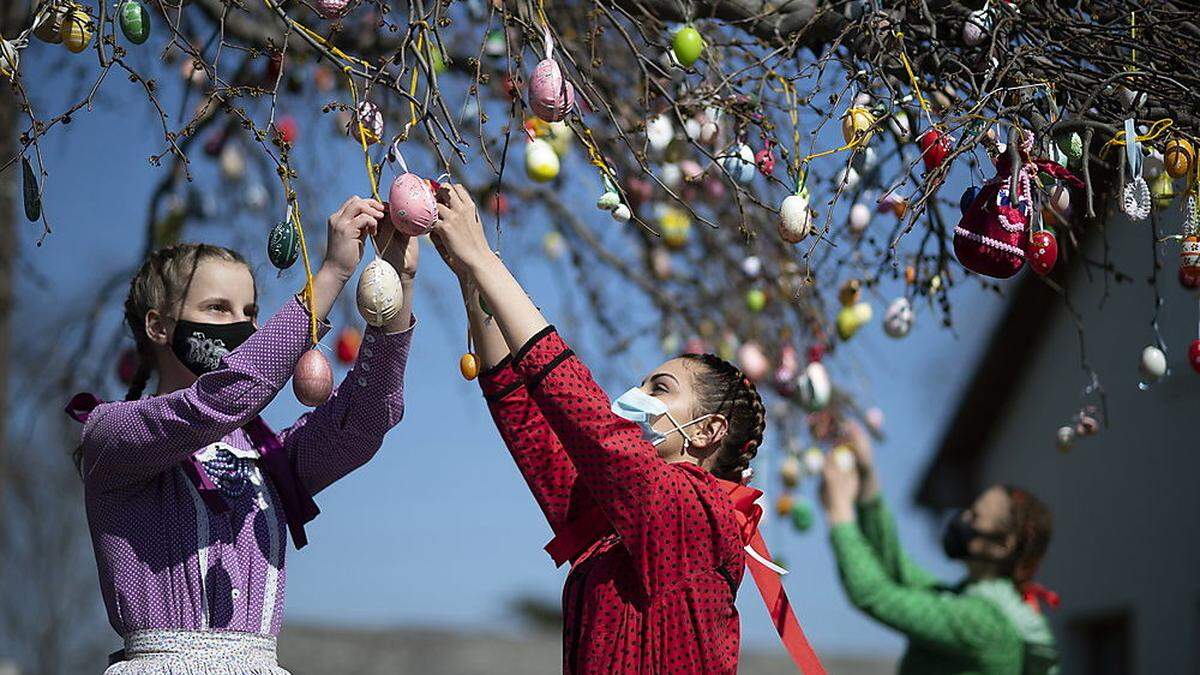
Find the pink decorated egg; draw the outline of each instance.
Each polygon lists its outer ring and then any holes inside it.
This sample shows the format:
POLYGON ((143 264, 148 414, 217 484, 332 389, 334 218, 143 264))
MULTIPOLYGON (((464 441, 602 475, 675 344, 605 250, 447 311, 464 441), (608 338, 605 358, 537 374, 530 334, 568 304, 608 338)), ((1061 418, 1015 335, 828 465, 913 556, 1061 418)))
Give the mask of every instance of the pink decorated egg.
POLYGON ((341 17, 346 11, 350 3, 349 0, 316 0, 315 7, 319 15, 325 19, 335 19, 341 17))
POLYGON ((388 210, 394 227, 405 235, 418 236, 428 233, 432 228, 438 219, 437 201, 429 182, 410 172, 399 175, 393 182, 389 192, 388 210))
POLYGON ((563 120, 574 106, 575 94, 573 85, 564 77, 560 66, 553 58, 546 58, 538 63, 529 84, 529 104, 535 115, 547 122, 555 122, 563 120))
POLYGON ((757 343, 753 342, 746 342, 737 351, 738 362, 743 373, 753 381, 760 381, 767 375, 770 368, 770 362, 757 343))
POLYGON ((293 390, 296 397, 302 404, 312 407, 322 404, 328 399, 332 392, 333 386, 333 376, 331 366, 326 358, 319 350, 314 348, 305 352, 298 361, 293 376, 293 390))

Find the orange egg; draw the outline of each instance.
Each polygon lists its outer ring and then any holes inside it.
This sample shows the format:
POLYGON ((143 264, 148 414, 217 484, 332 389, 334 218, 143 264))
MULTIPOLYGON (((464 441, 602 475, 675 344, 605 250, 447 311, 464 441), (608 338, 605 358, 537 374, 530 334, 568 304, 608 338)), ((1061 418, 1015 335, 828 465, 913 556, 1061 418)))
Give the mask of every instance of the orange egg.
POLYGON ((1164 168, 1172 178, 1179 178, 1185 176, 1196 160, 1194 147, 1187 139, 1174 139, 1166 144, 1163 153, 1164 168))
POLYGON ((333 387, 333 378, 332 369, 326 357, 318 349, 314 348, 305 352, 298 361, 293 376, 293 390, 296 397, 302 404, 312 407, 322 404, 330 397, 333 387))
POLYGON ((788 516, 791 512, 795 502, 794 498, 790 494, 781 495, 776 502, 776 512, 781 516, 788 516))
POLYGON ((460 359, 460 370, 464 378, 469 381, 473 380, 478 376, 479 370, 479 365, 478 358, 472 353, 466 353, 460 359))

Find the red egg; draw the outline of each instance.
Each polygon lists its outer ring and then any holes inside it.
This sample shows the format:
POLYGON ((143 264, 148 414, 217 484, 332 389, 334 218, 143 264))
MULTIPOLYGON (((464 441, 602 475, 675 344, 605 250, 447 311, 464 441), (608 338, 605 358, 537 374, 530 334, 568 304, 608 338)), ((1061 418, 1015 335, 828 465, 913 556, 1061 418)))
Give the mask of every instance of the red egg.
POLYGON ((294 118, 289 115, 284 115, 275 124, 276 130, 281 140, 290 144, 294 142, 298 133, 298 127, 294 118))
POLYGON ((775 159, 771 150, 769 147, 764 147, 755 154, 755 162, 757 167, 762 174, 766 176, 772 174, 775 166, 775 159))
POLYGON ((924 132, 917 141, 922 153, 923 160, 927 171, 931 171, 943 163, 951 150, 951 145, 948 137, 936 129, 932 128, 924 132))
POLYGON ((821 343, 814 343, 807 348, 807 358, 810 363, 821 361, 826 351, 825 345, 821 343))
POLYGON ((1049 273, 1053 268, 1056 262, 1058 253, 1057 248, 1057 242, 1055 236, 1049 230, 1039 230, 1031 235, 1026 246, 1026 257, 1031 266, 1036 273, 1043 276, 1049 273))
POLYGON ((488 208, 493 214, 500 215, 505 215, 509 209, 508 199, 502 192, 492 192, 488 200, 488 208))
POLYGON ((127 348, 120 354, 117 365, 117 375, 121 383, 127 386, 131 384, 137 372, 139 359, 136 350, 132 348, 127 348))
POLYGON ((1188 354, 1189 362, 1193 369, 1200 373, 1200 338, 1192 341, 1189 347, 1188 354))
POLYGON ((1195 289, 1200 288, 1200 275, 1194 275, 1182 268, 1180 268, 1178 274, 1179 283, 1185 288, 1190 289, 1195 289))
POLYGON ((362 339, 361 333, 355 328, 347 327, 342 330, 337 339, 335 352, 338 361, 343 364, 352 364, 357 358, 362 339))
POLYGON ((305 352, 298 361, 293 376, 293 390, 296 397, 301 403, 307 406, 314 407, 323 403, 330 397, 333 387, 333 376, 332 369, 326 357, 318 349, 314 348, 305 352))

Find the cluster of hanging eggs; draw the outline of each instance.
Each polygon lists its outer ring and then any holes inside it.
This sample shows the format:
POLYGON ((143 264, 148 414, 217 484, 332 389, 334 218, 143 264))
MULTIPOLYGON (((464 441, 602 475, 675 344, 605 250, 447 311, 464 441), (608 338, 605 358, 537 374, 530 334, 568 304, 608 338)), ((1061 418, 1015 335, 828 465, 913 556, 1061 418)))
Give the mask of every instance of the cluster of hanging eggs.
POLYGON ((605 190, 597 200, 597 208, 610 213, 614 219, 620 222, 625 222, 630 220, 632 216, 632 211, 628 204, 624 203, 620 194, 613 183, 605 175, 604 182, 605 190))
POLYGON ((1066 453, 1072 449, 1077 439, 1092 436, 1099 432, 1100 426, 1097 416, 1097 409, 1093 406, 1086 406, 1077 412, 1070 423, 1059 428, 1056 433, 1056 445, 1060 452, 1066 453))
MULTIPOLYGON (((91 42, 94 31, 94 21, 88 9, 75 2, 56 1, 44 4, 37 15, 33 29, 34 35, 44 42, 63 45, 74 54, 85 50, 91 42)), ((148 37, 150 30, 150 17, 145 7, 137 0, 123 0, 117 7, 118 22, 126 38, 133 44, 143 44, 148 37)), ((15 50, 9 60, 13 71, 17 67, 15 50)))
POLYGON ((848 340, 856 334, 860 328, 871 320, 873 313, 872 306, 861 298, 861 282, 856 279, 852 279, 843 284, 838 293, 839 302, 842 306, 837 315, 835 322, 838 334, 843 341, 848 340))

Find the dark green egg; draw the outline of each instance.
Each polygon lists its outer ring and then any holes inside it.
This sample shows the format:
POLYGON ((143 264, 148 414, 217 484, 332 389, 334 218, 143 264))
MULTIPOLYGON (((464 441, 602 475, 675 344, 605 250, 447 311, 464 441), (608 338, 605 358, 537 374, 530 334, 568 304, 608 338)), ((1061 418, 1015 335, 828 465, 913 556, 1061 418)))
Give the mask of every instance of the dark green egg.
POLYGON ((299 234, 294 224, 289 220, 284 220, 275 225, 270 233, 268 241, 268 255, 272 264, 281 270, 286 269, 293 265, 297 260, 300 250, 299 234))
POLYGON ((488 316, 492 316, 492 313, 482 293, 479 293, 478 298, 479 306, 482 311, 488 316))
POLYGON ((126 38, 134 44, 142 44, 148 39, 150 31, 150 15, 144 6, 136 0, 124 0, 119 9, 120 26, 126 38))
POLYGON ((808 501, 803 499, 797 499, 793 506, 791 513, 791 517, 792 523, 796 530, 803 533, 808 531, 813 526, 815 519, 812 508, 808 501))
POLYGON ((41 200, 37 180, 31 165, 27 158, 23 156, 22 161, 23 185, 23 198, 25 215, 29 221, 34 222, 40 218, 41 212, 41 200))

